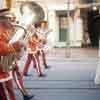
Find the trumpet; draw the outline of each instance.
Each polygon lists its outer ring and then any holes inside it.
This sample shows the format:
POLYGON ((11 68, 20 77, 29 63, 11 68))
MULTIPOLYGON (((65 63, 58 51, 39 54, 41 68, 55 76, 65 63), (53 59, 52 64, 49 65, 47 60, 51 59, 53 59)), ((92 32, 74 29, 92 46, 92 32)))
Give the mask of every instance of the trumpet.
POLYGON ((27 35, 25 36, 24 40, 27 40, 31 37, 33 37, 31 36, 35 34, 33 33, 38 34, 36 35, 43 38, 47 38, 47 36, 52 30, 53 29, 48 30, 45 32, 41 32, 41 31, 37 29, 32 25, 28 31, 27 35))
POLYGON ((35 28, 36 27, 30 26, 28 30, 27 29, 27 33, 25 37, 24 38, 25 42, 26 41, 35 34, 33 33, 36 33, 38 35, 42 33, 35 28))

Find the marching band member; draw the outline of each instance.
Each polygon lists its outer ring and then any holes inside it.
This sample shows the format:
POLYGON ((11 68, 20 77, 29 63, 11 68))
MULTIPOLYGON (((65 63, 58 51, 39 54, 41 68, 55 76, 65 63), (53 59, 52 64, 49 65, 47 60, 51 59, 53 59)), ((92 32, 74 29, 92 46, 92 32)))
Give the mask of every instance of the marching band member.
MULTIPOLYGON (((43 66, 44 64, 45 68, 48 68, 48 64, 47 66, 46 61, 45 53, 43 47, 47 42, 47 41, 44 35, 42 34, 40 35, 36 33, 34 33, 34 35, 29 39, 28 44, 28 50, 29 52, 25 66, 24 65, 23 75, 28 76, 27 72, 28 73, 29 66, 31 62, 31 59, 33 61, 34 65, 33 65, 35 69, 36 67, 37 73, 38 71, 39 76, 44 76, 42 73, 40 65, 40 59, 39 58, 41 54, 42 56, 43 62, 43 66)), ((35 25, 36 30, 39 26, 40 27, 39 23, 37 24, 35 24, 35 25)))
POLYGON ((39 40, 38 36, 35 32, 31 38, 30 36, 30 40, 29 38, 27 46, 28 48, 28 54, 26 62, 24 67, 23 74, 25 76, 29 75, 27 74, 28 72, 29 66, 31 62, 32 60, 33 62, 34 69, 35 67, 37 71, 39 77, 44 76, 42 71, 41 70, 39 59, 38 52, 39 52, 38 49, 40 43, 39 40))
MULTIPOLYGON (((16 69, 18 69, 17 65, 13 63, 13 62, 15 62, 15 60, 13 60, 14 59, 16 58, 14 56, 16 56, 17 58, 21 56, 18 53, 20 52, 21 49, 21 44, 18 43, 18 42, 12 44, 9 44, 9 41, 11 37, 13 32, 13 29, 14 29, 13 25, 11 24, 11 21, 8 19, 8 17, 4 16, 4 15, 0 16, 0 99, 2 99, 2 100, 16 100, 16 98, 15 99, 14 88, 13 88, 12 77, 15 78, 16 83, 19 83, 18 87, 19 87, 20 90, 21 90, 22 93, 23 93, 23 96, 24 96, 24 100, 30 100, 33 96, 29 96, 24 87, 22 79, 19 73, 18 74, 16 74, 17 77, 14 77, 15 73, 14 69, 16 68, 16 69), (13 67, 11 67, 12 69, 10 69, 8 70, 8 68, 11 68, 9 67, 10 65, 9 65, 9 58, 8 58, 9 57, 8 55, 10 54, 11 55, 12 54, 12 61, 10 61, 10 62, 12 62, 11 66, 13 66, 13 67), (7 60, 8 59, 8 61, 6 63, 5 60, 7 60), (5 68, 5 66, 8 67, 8 68, 5 68), (12 73, 14 73, 13 76, 12 76, 12 73), (19 74, 19 77, 18 77, 18 74, 19 74), (8 64, 7 66, 6 64, 8 64), (5 58, 5 59, 2 59, 5 58), (21 86, 21 89, 20 89, 21 86), (14 67, 14 66, 16 66, 14 67), (4 61, 3 60, 4 60, 4 61), (4 62, 4 63, 3 62, 4 62), (3 64, 2 64, 3 63, 3 64), (20 78, 20 79, 19 78, 20 78)), ((5 11, 8 11, 9 9, 4 9, 2 12, 4 11, 5 12, 5 11)), ((17 72, 18 72, 18 71, 17 72)))
MULTIPOLYGON (((18 88, 22 94, 24 99, 25 100, 29 100, 33 98, 33 95, 29 95, 24 86, 23 77, 23 76, 20 71, 19 66, 17 62, 18 61, 16 58, 15 65, 15 66, 13 70, 12 71, 12 75, 15 82, 18 88)), ((24 43, 22 41, 18 41, 14 43, 13 42, 13 46, 16 48, 19 48, 20 46, 19 53, 20 51, 19 59, 20 61, 21 56, 25 55, 23 54, 26 48, 24 43)), ((10 16, 11 21, 16 25, 17 24, 16 19, 16 17, 14 16, 10 16)), ((8 17, 9 17, 9 16, 8 15, 8 17)))
POLYGON ((48 64, 47 66, 46 57, 46 53, 45 52, 47 48, 46 45, 48 41, 47 42, 47 37, 48 33, 52 31, 53 30, 48 30, 48 25, 47 21, 41 21, 39 28, 39 30, 41 34, 40 39, 41 37, 42 42, 41 40, 42 46, 40 49, 40 53, 42 56, 43 64, 45 68, 49 68, 48 64))
MULTIPOLYGON (((20 71, 19 72, 19 67, 17 63, 17 59, 16 58, 15 65, 15 66, 13 70, 12 71, 12 75, 14 80, 17 85, 18 88, 21 92, 23 96, 24 100, 29 100, 33 98, 33 95, 29 95, 24 86, 23 79, 23 77, 20 71)), ((15 48, 19 48, 20 47, 19 51, 22 53, 18 56, 20 57, 24 54, 23 53, 22 51, 24 51, 20 49, 25 49, 23 47, 25 46, 19 42, 21 41, 16 41, 18 42, 13 43, 13 45, 15 48)), ((19 57, 19 59, 20 59, 20 58, 19 57)))
POLYGON ((2 56, 5 56, 11 53, 14 53, 15 51, 15 50, 12 45, 11 46, 8 42, 9 38, 8 38, 10 33, 12 32, 8 29, 12 29, 14 27, 11 25, 12 24, 8 22, 8 19, 3 16, 0 16, 0 99, 3 100, 16 100, 15 96, 14 91, 12 80, 12 76, 10 72, 6 71, 5 72, 3 68, 6 66, 1 64, 2 56))

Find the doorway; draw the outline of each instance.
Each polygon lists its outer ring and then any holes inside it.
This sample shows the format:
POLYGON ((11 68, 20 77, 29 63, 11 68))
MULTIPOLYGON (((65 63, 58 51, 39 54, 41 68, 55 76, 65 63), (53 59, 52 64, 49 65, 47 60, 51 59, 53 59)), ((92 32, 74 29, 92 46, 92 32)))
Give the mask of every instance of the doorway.
POLYGON ((59 18, 59 42, 66 42, 67 34, 67 16, 63 15, 60 15, 59 18))

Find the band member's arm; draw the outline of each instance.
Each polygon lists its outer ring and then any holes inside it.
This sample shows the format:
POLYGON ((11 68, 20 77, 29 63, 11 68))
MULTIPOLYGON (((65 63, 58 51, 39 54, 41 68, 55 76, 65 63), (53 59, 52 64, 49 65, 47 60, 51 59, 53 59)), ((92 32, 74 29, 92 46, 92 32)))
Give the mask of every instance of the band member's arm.
POLYGON ((7 42, 0 41, 0 55, 4 56, 5 55, 9 54, 10 53, 14 53, 15 51, 14 47, 10 44, 5 43, 7 42))

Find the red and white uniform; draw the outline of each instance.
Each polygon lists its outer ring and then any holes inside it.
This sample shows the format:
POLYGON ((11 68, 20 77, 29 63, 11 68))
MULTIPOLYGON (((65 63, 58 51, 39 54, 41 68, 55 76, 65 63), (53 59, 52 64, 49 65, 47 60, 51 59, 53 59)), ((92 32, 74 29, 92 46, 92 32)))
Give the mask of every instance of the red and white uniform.
POLYGON ((47 39, 45 38, 41 35, 40 38, 40 46, 38 48, 40 53, 39 53, 42 57, 42 61, 45 68, 47 68, 48 67, 46 61, 46 55, 45 50, 45 46, 47 42, 47 39))
MULTIPOLYGON (((14 90, 12 82, 12 76, 10 72, 4 72, 2 68, 2 65, 0 65, 0 99, 3 100, 16 100, 15 97, 14 90)), ((0 32, 0 57, 8 54, 11 53, 15 52, 13 46, 7 43, 6 41, 7 39, 6 40, 6 36, 3 32, 2 35, 0 32)))
POLYGON ((15 68, 12 72, 13 78, 18 88, 21 92, 23 96, 27 96, 28 94, 24 86, 23 80, 23 76, 19 70, 19 67, 16 61, 15 63, 15 68))
POLYGON ((29 40, 27 45, 28 49, 28 54, 26 62, 24 68, 23 73, 24 75, 28 73, 29 66, 31 62, 32 61, 33 61, 33 65, 36 69, 39 76, 43 75, 42 74, 41 68, 40 65, 38 52, 40 43, 39 45, 39 38, 35 35, 33 35, 29 40))

